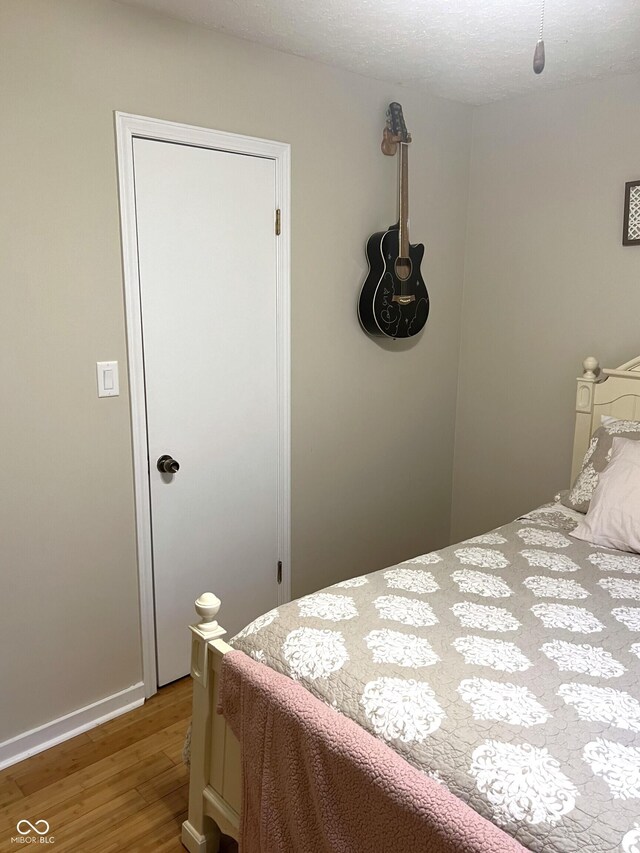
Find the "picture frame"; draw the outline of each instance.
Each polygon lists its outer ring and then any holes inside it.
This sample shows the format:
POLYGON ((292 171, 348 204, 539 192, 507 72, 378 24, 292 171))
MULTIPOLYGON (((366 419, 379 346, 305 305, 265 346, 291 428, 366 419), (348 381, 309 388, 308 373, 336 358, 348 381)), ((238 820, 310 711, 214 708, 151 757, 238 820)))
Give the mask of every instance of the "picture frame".
POLYGON ((640 245, 640 180, 628 182, 625 185, 624 221, 622 242, 624 246, 636 246, 640 245))

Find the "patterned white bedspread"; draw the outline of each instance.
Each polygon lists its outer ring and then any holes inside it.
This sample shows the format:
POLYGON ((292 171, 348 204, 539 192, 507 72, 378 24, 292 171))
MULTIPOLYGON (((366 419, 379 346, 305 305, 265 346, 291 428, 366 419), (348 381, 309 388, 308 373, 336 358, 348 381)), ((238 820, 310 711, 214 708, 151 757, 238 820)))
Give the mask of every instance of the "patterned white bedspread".
POLYGON ((640 853, 640 556, 592 546, 569 537, 578 515, 559 505, 547 505, 497 530, 379 572, 351 579, 260 616, 232 640, 232 645, 305 685, 313 694, 381 738, 413 764, 532 850, 547 853, 640 853))

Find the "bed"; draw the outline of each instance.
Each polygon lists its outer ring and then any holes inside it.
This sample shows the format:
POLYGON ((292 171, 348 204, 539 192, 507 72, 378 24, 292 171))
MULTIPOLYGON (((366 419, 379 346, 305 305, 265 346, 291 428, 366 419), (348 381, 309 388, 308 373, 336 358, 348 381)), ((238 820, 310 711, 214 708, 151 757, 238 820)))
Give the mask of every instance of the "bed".
MULTIPOLYGON (((562 853, 580 849, 584 853, 639 853, 640 841, 640 557, 570 538, 580 515, 556 500, 488 533, 375 573, 353 578, 262 615, 233 639, 233 647, 303 686, 319 702, 354 721, 438 786, 528 850, 562 853)), ((195 601, 200 621, 191 627, 194 692, 188 820, 183 825, 182 842, 191 851, 218 851, 221 832, 238 839, 243 791, 240 745, 223 716, 216 714, 223 658, 232 651, 216 618, 221 602, 208 592, 195 601)), ((640 421, 640 357, 615 369, 600 369, 596 359, 587 358, 577 386, 572 483, 603 416, 640 421)))

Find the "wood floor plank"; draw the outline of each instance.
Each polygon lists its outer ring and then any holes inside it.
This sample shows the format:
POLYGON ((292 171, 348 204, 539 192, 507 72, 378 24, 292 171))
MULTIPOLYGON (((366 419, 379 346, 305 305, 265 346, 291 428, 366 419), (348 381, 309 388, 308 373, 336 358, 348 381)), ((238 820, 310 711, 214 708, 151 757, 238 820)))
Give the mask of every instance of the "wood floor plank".
POLYGON ((187 818, 187 810, 185 809, 166 823, 159 827, 145 839, 142 838, 137 841, 134 848, 137 853, 158 853, 158 851, 180 850, 185 853, 180 841, 182 824, 187 818))
POLYGON ((151 835, 170 820, 176 818, 185 811, 188 804, 188 784, 154 803, 148 805, 117 824, 109 831, 94 839, 92 853, 118 853, 123 850, 128 850, 137 843, 146 843, 151 835))
POLYGON ((0 809, 0 838, 10 826, 14 826, 22 817, 22 813, 35 815, 44 814, 53 807, 73 796, 82 794, 84 788, 77 780, 69 779, 63 779, 47 788, 40 791, 33 795, 15 801, 11 804, 0 809))
POLYGON ((179 766, 183 764, 183 758, 184 736, 186 732, 169 740, 164 749, 165 754, 167 755, 174 764, 179 766))
MULTIPOLYGON (((11 841, 18 820, 48 820, 57 851, 77 853, 185 853, 180 841, 181 826, 187 815, 188 793, 188 771, 182 761, 182 749, 191 711, 191 680, 184 679, 163 689, 143 706, 0 773, 0 853, 16 850, 11 841)), ((238 852, 233 845, 228 850, 238 852)))
POLYGON ((55 851, 95 851, 95 842, 111 829, 115 820, 123 821, 128 817, 141 811, 147 804, 134 788, 69 823, 58 832, 53 826, 51 831, 55 833, 55 851))
POLYGON ((100 806, 113 801, 120 795, 137 788, 139 784, 161 774, 168 764, 173 768, 168 758, 162 753, 157 757, 153 757, 136 765, 124 772, 108 779, 104 782, 83 790, 81 795, 66 800, 55 808, 47 812, 47 820, 57 828, 57 832, 84 815, 88 814, 100 806))
POLYGON ((162 754, 170 765, 166 770, 155 777, 137 787, 138 792, 142 795, 147 802, 152 803, 172 792, 187 783, 189 779, 189 772, 187 767, 183 763, 177 764, 173 764, 165 753, 162 754))
POLYGON ((115 718, 89 731, 88 735, 95 741, 100 740, 109 735, 150 716, 154 716, 158 711, 170 705, 185 701, 190 704, 192 700, 193 687, 191 678, 187 676, 163 688, 141 706, 126 714, 115 718))
POLYGON ((116 753, 88 768, 75 774, 75 776, 85 787, 89 787, 116 775, 145 758, 165 751, 167 747, 175 743, 176 739, 184 736, 184 720, 180 722, 116 753))
POLYGON ((40 762, 34 769, 27 767, 12 777, 26 796, 58 780, 90 766, 135 744, 142 739, 158 732, 177 722, 183 721, 189 716, 191 704, 187 698, 180 702, 162 709, 157 714, 127 726, 99 740, 95 741, 90 738, 78 747, 57 757, 55 764, 44 765, 40 762))
POLYGON ((164 753, 160 752, 149 756, 131 766, 95 785, 87 785, 84 790, 89 794, 94 791, 96 787, 102 787, 114 794, 120 793, 130 788, 138 788, 150 779, 161 775, 172 766, 170 760, 164 753))
MULTIPOLYGON (((177 737, 184 733, 185 721, 181 721, 167 729, 153 735, 126 749, 64 779, 57 781, 33 794, 0 809, 0 832, 17 821, 16 814, 25 809, 32 813, 36 810, 44 813, 47 809, 75 796, 81 796, 85 790, 108 780, 113 780, 116 785, 118 777, 127 772, 146 759, 153 758, 163 754, 165 746, 174 744, 177 737)), ((165 767, 167 756, 163 755, 162 763, 165 767)))
MULTIPOLYGON (((112 825, 114 813, 118 813, 123 818, 138 811, 147 804, 135 789, 126 792, 118 797, 69 823, 59 832, 54 823, 50 822, 50 833, 55 839, 55 850, 64 850, 83 851, 92 849, 93 843, 92 838, 98 836, 112 825)), ((6 837, 0 845, 0 853, 6 853, 17 848, 6 837)), ((39 819, 49 819, 44 814, 40 814, 39 819)))
POLYGON ((23 774, 29 772, 34 772, 39 768, 50 766, 55 761, 60 760, 63 756, 67 756, 74 753, 76 749, 90 742, 90 739, 87 733, 83 733, 73 738, 72 738, 9 767, 0 773, 0 779, 8 778, 15 781, 23 774))
POLYGON ((21 790, 13 780, 9 778, 5 778, 4 780, 0 780, 0 807, 10 804, 24 796, 21 790))

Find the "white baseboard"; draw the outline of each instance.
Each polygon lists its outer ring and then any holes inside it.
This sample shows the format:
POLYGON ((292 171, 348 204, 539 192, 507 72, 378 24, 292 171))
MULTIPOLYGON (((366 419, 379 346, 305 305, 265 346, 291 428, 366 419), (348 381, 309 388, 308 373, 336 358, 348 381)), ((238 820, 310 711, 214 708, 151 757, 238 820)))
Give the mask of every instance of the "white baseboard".
POLYGON ((128 688, 10 739, 0 743, 0 770, 5 768, 82 733, 143 704, 145 697, 144 683, 140 682, 128 688))

